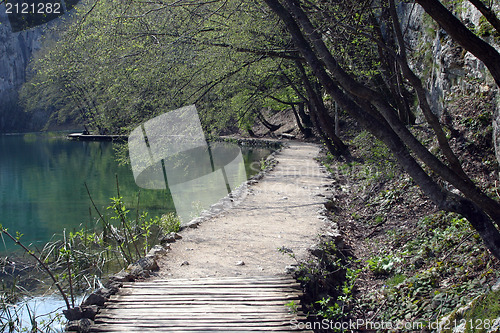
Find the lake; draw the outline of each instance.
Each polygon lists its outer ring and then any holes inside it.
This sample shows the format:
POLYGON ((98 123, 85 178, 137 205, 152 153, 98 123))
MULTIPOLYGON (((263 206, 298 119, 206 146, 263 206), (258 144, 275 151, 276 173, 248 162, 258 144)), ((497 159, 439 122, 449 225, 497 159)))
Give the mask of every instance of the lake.
MULTIPOLYGON (((0 223, 12 233, 21 232, 23 243, 41 246, 55 237, 60 238, 64 229, 71 231, 95 226, 97 214, 93 208, 85 187, 87 185, 93 199, 101 212, 105 213, 107 208, 111 203, 110 198, 117 196, 116 176, 118 178, 120 193, 127 207, 131 209, 131 216, 135 216, 139 191, 140 193, 140 211, 147 211, 150 216, 159 216, 167 212, 175 211, 172 199, 167 198, 167 191, 146 189, 137 187, 130 165, 122 166, 117 163, 112 142, 69 141, 61 133, 51 134, 0 135, 0 223)), ((247 177, 259 171, 259 161, 269 155, 270 149, 243 147, 242 152, 247 177)), ((7 238, 1 246, 2 251, 10 251, 16 246, 7 238)), ((213 193, 205 191, 207 197, 213 197, 213 193)))

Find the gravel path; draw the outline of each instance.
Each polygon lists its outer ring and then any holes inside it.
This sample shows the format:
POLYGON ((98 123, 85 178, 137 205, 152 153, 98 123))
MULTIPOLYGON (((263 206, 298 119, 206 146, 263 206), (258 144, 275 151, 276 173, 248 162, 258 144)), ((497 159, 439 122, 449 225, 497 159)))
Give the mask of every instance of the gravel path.
POLYGON ((277 250, 281 248, 293 252, 297 258, 305 258, 309 247, 315 244, 324 222, 320 212, 325 201, 324 195, 330 182, 324 169, 313 159, 318 155, 319 147, 314 144, 290 142, 286 148, 276 155, 277 166, 257 183, 249 186, 243 199, 237 206, 202 223, 195 229, 187 228, 181 232, 182 239, 172 244, 169 252, 159 260, 160 270, 158 278, 162 279, 177 278, 192 278, 222 276, 246 276, 277 275, 284 274, 286 266, 295 264, 294 259, 277 250))

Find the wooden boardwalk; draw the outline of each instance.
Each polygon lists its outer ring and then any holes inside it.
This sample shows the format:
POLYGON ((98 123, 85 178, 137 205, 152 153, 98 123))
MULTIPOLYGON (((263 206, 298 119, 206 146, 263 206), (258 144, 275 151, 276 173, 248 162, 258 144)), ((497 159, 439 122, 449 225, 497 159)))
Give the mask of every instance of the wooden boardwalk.
POLYGON ((126 283, 117 295, 111 297, 97 317, 91 332, 223 332, 313 332, 298 329, 302 326, 295 323, 305 320, 305 315, 300 311, 301 286, 289 277, 269 276, 258 277, 237 277, 157 280, 149 282, 126 283), (297 309, 293 310, 285 304, 295 304, 297 309))

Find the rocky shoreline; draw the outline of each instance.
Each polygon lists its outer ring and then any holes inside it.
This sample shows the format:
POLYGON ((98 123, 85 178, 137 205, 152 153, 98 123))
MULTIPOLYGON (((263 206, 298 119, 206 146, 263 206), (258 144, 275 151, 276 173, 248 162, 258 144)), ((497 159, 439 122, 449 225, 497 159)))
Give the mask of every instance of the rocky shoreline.
POLYGON ((265 168, 257 174, 252 176, 244 183, 213 205, 207 210, 203 211, 200 215, 181 227, 180 233, 171 233, 164 236, 161 240, 161 245, 157 245, 152 248, 147 255, 116 274, 110 276, 102 288, 97 289, 84 299, 81 305, 69 310, 62 311, 68 321, 66 328, 66 332, 88 332, 97 314, 111 296, 116 294, 123 285, 124 282, 133 282, 137 280, 147 278, 154 272, 159 270, 158 261, 159 257, 166 254, 170 249, 170 244, 182 238, 182 230, 196 228, 204 221, 211 219, 224 212, 238 205, 245 197, 248 192, 248 187, 255 184, 274 168, 277 164, 276 155, 286 144, 281 141, 276 140, 258 139, 234 138, 224 137, 218 141, 234 142, 240 145, 255 146, 262 146, 275 149, 265 160, 265 168))

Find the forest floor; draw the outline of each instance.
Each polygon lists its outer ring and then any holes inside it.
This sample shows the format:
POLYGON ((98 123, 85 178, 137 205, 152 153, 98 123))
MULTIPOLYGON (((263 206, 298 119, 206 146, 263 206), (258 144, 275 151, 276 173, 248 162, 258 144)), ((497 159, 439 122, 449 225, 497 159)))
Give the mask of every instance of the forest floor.
MULTIPOLYGON (((323 150, 319 160, 328 170, 333 181, 327 195, 329 225, 341 233, 341 240, 321 239, 317 246, 321 251, 317 251, 301 264, 295 274, 307 290, 305 302, 309 307, 310 319, 319 323, 326 319, 333 323, 361 323, 354 331, 368 331, 378 324, 393 324, 396 331, 447 332, 500 332, 500 262, 489 253, 475 230, 459 215, 439 211, 397 163, 386 147, 367 133, 360 130, 356 124, 345 118, 341 125, 342 139, 349 145, 350 157, 332 157, 323 150)), ((491 139, 491 104, 488 99, 466 96, 455 100, 446 116, 455 127, 449 126, 450 143, 461 159, 466 172, 474 178, 479 186, 493 197, 500 197, 497 181, 499 168, 495 157, 491 139)), ((294 127, 292 115, 282 112, 267 116, 270 123, 283 125, 272 135, 262 124, 253 130, 258 135, 279 137, 280 133, 290 133, 301 139, 299 131, 294 127)), ((437 150, 431 131, 424 126, 415 126, 414 130, 419 138, 433 151, 437 150)), ((329 328, 322 329, 321 325, 317 332, 342 331, 329 328)))

